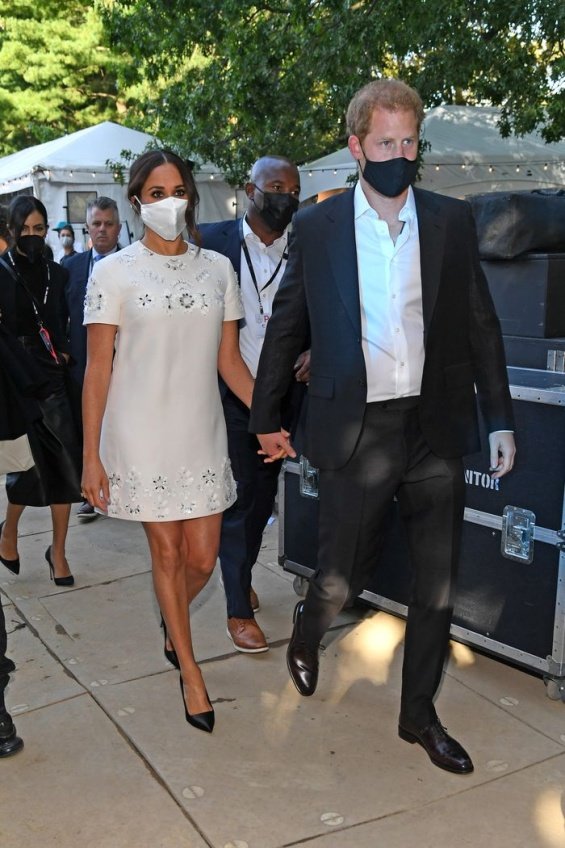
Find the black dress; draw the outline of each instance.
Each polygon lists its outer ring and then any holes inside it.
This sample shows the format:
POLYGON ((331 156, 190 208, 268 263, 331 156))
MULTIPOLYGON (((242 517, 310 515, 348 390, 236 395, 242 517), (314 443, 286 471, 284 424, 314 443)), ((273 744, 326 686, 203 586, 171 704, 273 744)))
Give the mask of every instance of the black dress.
POLYGON ((44 345, 39 335, 37 318, 33 306, 34 301, 56 351, 66 353, 68 349, 64 325, 65 309, 64 294, 67 272, 56 263, 43 259, 32 263, 26 258, 13 251, 2 256, 18 278, 0 263, 0 319, 4 328, 17 338, 23 348, 39 368, 47 384, 47 396, 39 399, 24 398, 22 402, 27 421, 27 432, 35 465, 30 471, 6 474, 6 491, 10 503, 28 506, 44 506, 60 503, 80 502, 81 453, 80 440, 72 415, 67 384, 66 365, 56 361, 44 345))

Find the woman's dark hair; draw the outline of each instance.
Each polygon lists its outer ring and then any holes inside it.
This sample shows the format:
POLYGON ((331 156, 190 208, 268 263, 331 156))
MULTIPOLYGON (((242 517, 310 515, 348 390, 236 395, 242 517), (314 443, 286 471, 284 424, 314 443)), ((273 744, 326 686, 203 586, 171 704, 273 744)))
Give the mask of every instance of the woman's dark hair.
POLYGON ((19 238, 25 222, 29 215, 36 211, 40 213, 44 220, 46 228, 48 224, 47 212, 43 203, 38 199, 30 195, 20 195, 13 199, 10 204, 8 211, 8 225, 16 241, 19 238))
POLYGON ((70 224, 66 224, 65 226, 60 228, 59 233, 59 237, 62 231, 69 231, 74 241, 75 237, 75 233, 73 228, 70 224))
POLYGON ((199 196, 191 169, 188 163, 170 149, 148 151, 137 158, 131 166, 127 194, 129 201, 138 212, 138 204, 136 199, 140 196, 142 189, 152 171, 159 166, 169 163, 174 165, 178 170, 187 193, 188 204, 185 216, 186 225, 191 240, 198 245, 200 244, 200 236, 196 226, 196 211, 199 200, 199 196))

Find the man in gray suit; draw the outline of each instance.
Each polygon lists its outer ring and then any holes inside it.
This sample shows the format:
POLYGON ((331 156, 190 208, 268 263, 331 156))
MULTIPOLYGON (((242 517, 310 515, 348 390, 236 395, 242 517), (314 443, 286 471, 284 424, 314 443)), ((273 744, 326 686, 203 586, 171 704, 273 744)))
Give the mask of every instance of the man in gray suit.
MULTIPOLYGON (((62 263, 67 270, 69 277, 65 292, 66 304, 68 316, 68 330, 71 356, 73 363, 70 369, 73 407, 79 429, 82 431, 81 398, 86 362, 86 329, 83 325, 84 311, 84 302, 87 284, 95 263, 119 249, 118 239, 121 226, 118 207, 115 201, 109 197, 101 196, 89 202, 87 207, 86 224, 92 246, 89 250, 69 257, 62 263)), ((84 501, 77 510, 77 514, 80 519, 91 520, 99 516, 88 502, 84 501)))

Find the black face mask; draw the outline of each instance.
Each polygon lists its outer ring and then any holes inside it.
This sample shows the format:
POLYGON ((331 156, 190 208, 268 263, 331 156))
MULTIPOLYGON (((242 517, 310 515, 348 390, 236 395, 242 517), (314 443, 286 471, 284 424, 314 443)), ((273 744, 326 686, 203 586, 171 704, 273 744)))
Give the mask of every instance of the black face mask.
POLYGON ((261 192, 263 199, 263 205, 260 209, 254 201, 256 208, 266 224, 272 230, 278 232, 283 232, 291 221, 293 215, 297 210, 299 206, 299 200, 290 193, 270 192, 264 191, 257 186, 254 187, 261 192))
POLYGON ((45 242, 43 237, 36 235, 26 235, 18 237, 16 244, 19 251, 24 254, 31 263, 34 263, 40 260, 44 254, 45 242))
POLYGON ((362 174, 367 183, 380 194, 389 197, 396 197, 402 194, 415 180, 418 168, 418 160, 409 160, 404 157, 400 157, 384 161, 374 161, 366 158, 365 165, 362 170, 362 174))

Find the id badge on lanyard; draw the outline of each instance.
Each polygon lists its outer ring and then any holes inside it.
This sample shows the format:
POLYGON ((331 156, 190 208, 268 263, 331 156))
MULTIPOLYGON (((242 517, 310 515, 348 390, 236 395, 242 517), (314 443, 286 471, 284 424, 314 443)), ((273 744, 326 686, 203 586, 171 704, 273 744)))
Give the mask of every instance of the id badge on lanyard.
POLYGON ((270 315, 266 314, 262 309, 262 305, 260 303, 261 309, 260 313, 256 317, 257 334, 259 339, 264 339, 268 322, 270 315))

